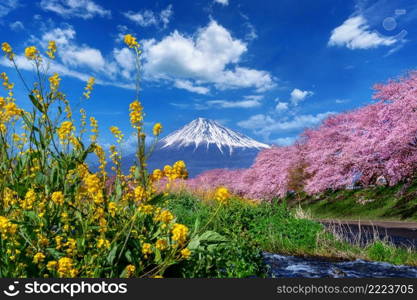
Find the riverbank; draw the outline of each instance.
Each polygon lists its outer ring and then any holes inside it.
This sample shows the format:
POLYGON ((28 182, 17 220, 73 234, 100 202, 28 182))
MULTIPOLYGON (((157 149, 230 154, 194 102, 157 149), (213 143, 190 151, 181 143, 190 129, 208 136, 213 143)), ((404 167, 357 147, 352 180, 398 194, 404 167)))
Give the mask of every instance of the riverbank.
POLYGON ((272 253, 287 256, 333 262, 338 261, 375 261, 401 265, 417 266, 417 252, 410 247, 398 247, 384 239, 376 239, 363 244, 351 242, 343 235, 335 231, 327 230, 326 226, 316 221, 298 216, 286 206, 285 202, 264 202, 259 204, 236 198, 229 199, 228 204, 221 205, 211 200, 201 200, 189 194, 184 193, 164 196, 167 207, 177 216, 177 221, 186 225, 190 228, 191 240, 198 240, 195 244, 189 246, 193 253, 192 257, 182 265, 182 270, 187 270, 186 277, 234 277, 267 276, 263 253, 272 253), (200 232, 207 231, 211 232, 208 236, 200 237, 200 232))
POLYGON ((414 180, 407 183, 401 183, 392 187, 384 186, 378 186, 348 190, 330 191, 316 195, 293 195, 284 199, 290 207, 296 208, 300 206, 315 219, 336 219, 345 220, 378 221, 400 221, 417 222, 417 182, 414 180))

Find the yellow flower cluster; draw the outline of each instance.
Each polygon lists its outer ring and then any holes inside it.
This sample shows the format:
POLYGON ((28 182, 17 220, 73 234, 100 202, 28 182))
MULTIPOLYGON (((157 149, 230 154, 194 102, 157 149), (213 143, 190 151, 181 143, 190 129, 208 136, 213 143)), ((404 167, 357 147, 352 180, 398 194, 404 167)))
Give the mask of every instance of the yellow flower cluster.
POLYGON ((61 143, 66 144, 67 144, 75 128, 72 122, 70 121, 63 121, 57 131, 59 139, 60 139, 61 143))
POLYGON ((14 84, 12 83, 10 83, 9 79, 6 73, 4 72, 3 71, 0 75, 0 79, 1 78, 3 82, 2 84, 6 90, 9 90, 9 97, 13 96, 11 94, 10 96, 10 91, 14 88, 14 84))
POLYGON ((215 200, 219 202, 221 204, 227 204, 228 199, 230 198, 230 194, 228 189, 225 187, 220 187, 216 189, 215 196, 214 195, 215 200))
POLYGON ((3 42, 2 45, 2 50, 5 54, 5 55, 9 60, 13 60, 14 56, 13 50, 11 46, 7 42, 3 42))
POLYGON ((96 142, 98 137, 98 122, 94 117, 90 117, 90 124, 92 136, 91 134, 90 138, 91 142, 96 142))
POLYGON ((63 257, 58 260, 57 267, 58 276, 62 278, 72 278, 77 276, 78 272, 74 267, 74 264, 72 259, 67 257, 63 257))
POLYGON ((138 211, 146 215, 149 215, 153 213, 154 209, 155 208, 151 205, 142 204, 138 206, 138 211))
POLYGON ((57 191, 52 194, 51 199, 55 204, 62 205, 64 202, 64 196, 62 192, 61 191, 57 191))
POLYGON ((182 258, 187 259, 189 259, 192 253, 191 252, 188 248, 185 248, 180 251, 182 258))
POLYGON ((125 270, 126 268, 127 277, 132 277, 134 274, 136 270, 136 267, 135 266, 130 264, 131 265, 126 266, 125 270))
POLYGON ((84 183, 90 196, 91 196, 95 203, 98 204, 102 203, 104 200, 101 182, 100 178, 95 174, 88 174, 88 175, 84 177, 84 183))
POLYGON ((164 168, 164 174, 169 180, 182 179, 187 179, 188 177, 188 173, 186 169, 186 165, 185 165, 184 161, 177 161, 172 167, 168 165, 167 164, 164 168))
POLYGON ((160 250, 161 251, 165 251, 163 250, 167 249, 167 244, 166 240, 160 239, 158 239, 155 245, 156 249, 160 250))
POLYGON ((52 93, 56 93, 58 90, 61 79, 57 73, 54 73, 50 78, 49 76, 50 88, 52 93))
POLYGON ((188 234, 189 230, 185 225, 176 223, 177 224, 174 224, 171 232, 172 234, 172 240, 176 242, 180 245, 183 245, 186 241, 188 234))
POLYGON ((116 217, 115 216, 117 212, 117 206, 115 202, 109 202, 108 205, 108 209, 109 213, 112 217, 116 217))
POLYGON ((142 126, 143 116, 143 108, 139 101, 135 100, 137 101, 132 102, 129 107, 130 115, 130 119, 132 126, 138 130, 140 130, 142 126))
POLYGON ((140 202, 144 202, 146 199, 146 191, 144 187, 140 185, 139 184, 136 188, 135 186, 134 193, 135 201, 140 202))
POLYGON ((153 128, 153 135, 155 136, 159 136, 162 130, 162 125, 160 123, 156 123, 153 128))
POLYGON ((124 36, 124 40, 125 44, 131 48, 139 47, 138 41, 137 43, 135 36, 134 38, 131 34, 127 34, 124 36))
POLYGON ((57 50, 56 42, 54 41, 49 41, 48 46, 48 51, 46 53, 50 59, 55 59, 55 54, 57 50))
POLYGON ((41 252, 39 252, 35 254, 33 258, 33 263, 37 264, 43 262, 46 256, 41 252))
POLYGON ((109 128, 111 129, 110 130, 113 135, 114 135, 117 140, 118 143, 121 143, 122 139, 123 141, 124 136, 121 131, 117 126, 113 126, 109 128))
POLYGON ((170 211, 166 210, 162 210, 155 216, 154 220, 160 222, 166 223, 170 223, 174 218, 174 217, 170 211))
POLYGON ((13 236, 16 232, 18 227, 5 217, 1 216, 0 217, 0 232, 2 240, 6 240, 9 236, 13 236))
POLYGON ((93 87, 95 83, 95 79, 94 77, 90 77, 87 82, 87 84, 85 88, 85 92, 83 94, 86 99, 89 99, 91 94, 91 92, 93 89, 93 87))
POLYGON ((20 203, 21 208, 25 210, 31 210, 33 207, 33 205, 36 200, 36 194, 34 190, 33 189, 29 189, 26 193, 24 198, 20 203))
POLYGON ((97 248, 100 249, 109 249, 110 247, 110 241, 106 240, 108 239, 100 238, 97 243, 97 248))
POLYGON ((28 60, 35 60, 40 58, 39 53, 39 52, 35 46, 30 46, 25 49, 25 55, 28 60))
POLYGON ((153 253, 152 249, 151 244, 147 243, 144 243, 142 246, 142 254, 144 254, 144 257, 147 258, 149 257, 147 256, 153 253))

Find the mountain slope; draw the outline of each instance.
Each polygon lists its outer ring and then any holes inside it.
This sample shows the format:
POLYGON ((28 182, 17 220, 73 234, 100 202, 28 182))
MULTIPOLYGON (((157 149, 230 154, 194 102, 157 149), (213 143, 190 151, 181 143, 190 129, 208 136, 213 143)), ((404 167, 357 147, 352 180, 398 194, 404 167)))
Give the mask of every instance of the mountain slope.
MULTIPOLYGON (((187 124, 179 130, 175 131, 164 138, 158 143, 153 154, 148 161, 149 170, 158 168, 161 169, 167 164, 172 164, 179 160, 185 161, 191 178, 205 171, 218 168, 226 168, 230 169, 247 168, 252 164, 259 151, 271 147, 230 129, 212 120, 202 118, 198 118, 187 124)), ((122 164, 126 169, 130 166, 135 158, 134 154, 126 156, 122 164)))
POLYGON ((210 147, 210 145, 215 145, 222 153, 227 147, 231 154, 235 148, 251 148, 256 149, 269 148, 268 145, 258 142, 242 134, 227 128, 215 121, 203 118, 198 118, 161 140, 162 148, 173 147, 186 147, 194 144, 196 148, 203 146, 210 147))

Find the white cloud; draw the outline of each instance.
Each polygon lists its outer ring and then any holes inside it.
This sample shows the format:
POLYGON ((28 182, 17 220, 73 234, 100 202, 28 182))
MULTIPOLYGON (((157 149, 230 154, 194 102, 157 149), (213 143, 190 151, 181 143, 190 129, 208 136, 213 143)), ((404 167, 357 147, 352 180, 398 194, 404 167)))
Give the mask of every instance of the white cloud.
POLYGON ((130 20, 135 23, 143 27, 158 26, 161 22, 165 29, 169 23, 171 18, 173 14, 172 5, 168 5, 165 9, 162 10, 159 14, 150 10, 143 10, 138 12, 130 11, 124 13, 123 15, 130 20))
MULTIPOLYGON (((66 26, 62 28, 56 28, 43 34, 40 38, 31 35, 29 43, 37 46, 45 51, 49 41, 52 40, 56 41, 58 48, 57 56, 56 60, 52 61, 48 69, 48 73, 51 74, 55 72, 61 75, 75 78, 85 82, 91 76, 96 76, 96 84, 114 86, 126 89, 136 89, 132 79, 134 66, 134 58, 127 48, 115 49, 107 58, 102 54, 100 50, 84 45, 79 45, 75 39, 76 33, 71 26, 66 26)), ((15 59, 20 69, 24 70, 33 71, 33 64, 25 58, 23 54, 17 54, 15 59)), ((0 61, 0 65, 8 67, 12 67, 12 63, 3 57, 0 61)))
POLYGON ((266 126, 270 126, 276 122, 269 116, 262 114, 252 115, 249 119, 242 121, 238 122, 237 125, 243 128, 248 129, 258 129, 266 126))
POLYGON ((160 12, 160 19, 163 24, 164 28, 166 28, 169 23, 171 18, 173 14, 172 5, 168 5, 168 7, 160 12))
POLYGON ((92 48, 86 45, 78 45, 75 40, 76 33, 72 27, 70 26, 63 28, 56 28, 44 34, 41 39, 41 42, 45 48, 49 40, 53 40, 56 41, 58 48, 58 55, 61 57, 63 64, 69 67, 86 67, 97 73, 105 73, 111 77, 115 75, 117 71, 117 67, 115 63, 106 60, 99 49, 92 48))
POLYGON ((233 101, 219 100, 215 100, 207 101, 207 104, 211 107, 230 108, 252 108, 261 106, 260 102, 256 100, 251 100, 247 99, 249 100, 233 101))
POLYGON ((278 102, 275 108, 278 111, 286 111, 288 108, 288 103, 286 102, 278 102))
POLYGON ((272 142, 280 146, 287 146, 291 145, 295 142, 297 138, 295 137, 286 137, 282 138, 278 138, 273 140, 272 142))
POLYGON ((131 50, 125 47, 121 49, 114 49, 113 51, 113 55, 116 61, 121 68, 121 74, 124 78, 128 79, 132 79, 134 76, 135 66, 136 62, 135 61, 135 57, 131 50))
POLYGON ((0 17, 3 17, 10 13, 12 11, 18 8, 20 4, 19 5, 19 0, 2 0, 0 4, 0 17))
POLYGON ((251 23, 247 22, 246 21, 246 25, 248 29, 248 33, 245 36, 245 40, 252 41, 256 39, 257 39, 258 36, 255 28, 251 23))
POLYGON ((229 4, 229 0, 214 0, 215 3, 221 4, 225 6, 227 6, 229 4))
POLYGON ((369 26, 366 19, 361 15, 349 17, 341 26, 337 27, 332 31, 331 36, 328 43, 329 46, 345 46, 350 49, 364 49, 375 48, 381 46, 389 46, 394 44, 398 41, 393 37, 386 37, 379 34, 379 33, 370 31, 369 26))
POLYGON ((90 19, 96 16, 105 17, 111 17, 111 11, 105 9, 91 0, 41 0, 40 5, 43 10, 55 12, 65 18, 77 17, 85 19, 90 19))
POLYGON ((184 89, 188 91, 200 94, 208 94, 210 90, 207 87, 199 86, 194 85, 193 82, 192 82, 188 80, 175 80, 174 85, 176 87, 180 89, 184 89))
POLYGON ((164 38, 159 42, 153 39, 144 41, 144 69, 146 78, 153 80, 170 80, 174 82, 179 79, 184 80, 195 81, 198 85, 205 84, 212 84, 219 89, 248 88, 254 88, 262 92, 275 86, 274 80, 268 72, 244 67, 238 65, 242 56, 247 50, 246 44, 240 40, 233 38, 229 32, 215 21, 211 21, 206 27, 200 29, 191 37, 186 36, 176 31, 164 38))
POLYGON ((326 112, 324 113, 320 113, 316 115, 309 114, 305 115, 300 115, 296 116, 292 119, 283 121, 273 119, 271 116, 260 114, 255 115, 246 120, 238 122, 238 126, 248 129, 252 129, 255 133, 262 136, 267 140, 271 134, 292 131, 296 131, 315 126, 335 112, 326 112))
POLYGON ((311 91, 303 91, 297 88, 295 88, 291 93, 291 97, 290 101, 291 101, 293 105, 297 106, 300 102, 304 100, 308 97, 313 95, 314 93, 311 91))
POLYGON ((9 26, 11 30, 15 31, 19 31, 24 29, 24 26, 22 22, 21 21, 18 21, 11 23, 9 26))
POLYGON ((344 99, 338 98, 340 99, 336 99, 335 102, 335 103, 340 104, 346 103, 349 102, 349 99, 344 99))

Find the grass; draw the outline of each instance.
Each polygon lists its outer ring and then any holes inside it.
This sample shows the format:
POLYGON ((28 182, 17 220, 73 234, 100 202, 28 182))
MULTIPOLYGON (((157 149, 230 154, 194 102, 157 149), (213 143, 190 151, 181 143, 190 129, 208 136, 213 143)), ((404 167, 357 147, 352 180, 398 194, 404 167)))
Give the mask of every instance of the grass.
MULTIPOLYGON (((350 244, 336 231, 330 232, 321 224, 312 220, 303 218, 297 218, 295 213, 288 208, 285 203, 267 202, 255 205, 238 199, 231 199, 227 205, 219 207, 216 203, 209 201, 202 201, 191 195, 183 193, 169 196, 167 207, 177 216, 178 221, 188 226, 193 233, 203 229, 218 233, 224 240, 222 253, 217 253, 210 257, 212 263, 203 275, 218 277, 229 276, 236 277, 259 276, 265 275, 265 270, 260 254, 264 251, 289 255, 315 257, 333 260, 347 260, 362 259, 372 261, 382 261, 400 265, 417 265, 417 253, 414 249, 400 248, 394 246, 387 241, 378 240, 363 246, 357 240, 350 244), (234 270, 230 274, 221 273, 230 267, 234 270)), ((190 270, 190 275, 199 262, 207 260, 205 252, 195 254, 192 259, 182 264, 182 270, 190 270), (183 265, 188 263, 188 267, 183 265)), ((201 274, 201 270, 194 271, 193 275, 201 274)))
POLYGON ((364 220, 390 220, 417 221, 417 182, 413 181, 410 183, 402 183, 392 187, 372 187, 354 190, 349 190, 331 191, 318 195, 308 196, 310 195, 302 195, 299 200, 289 196, 285 199, 294 209, 299 205, 315 218, 359 219, 364 220))

